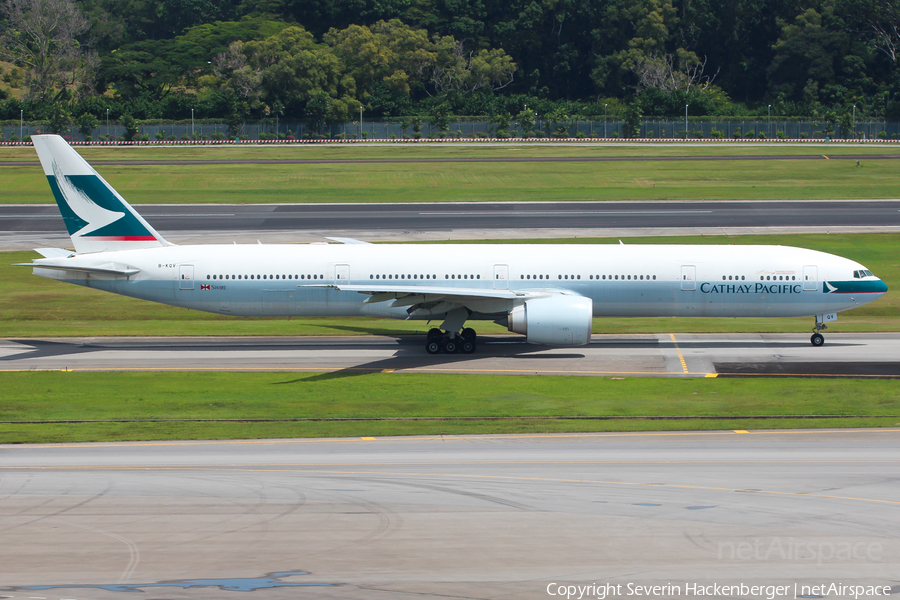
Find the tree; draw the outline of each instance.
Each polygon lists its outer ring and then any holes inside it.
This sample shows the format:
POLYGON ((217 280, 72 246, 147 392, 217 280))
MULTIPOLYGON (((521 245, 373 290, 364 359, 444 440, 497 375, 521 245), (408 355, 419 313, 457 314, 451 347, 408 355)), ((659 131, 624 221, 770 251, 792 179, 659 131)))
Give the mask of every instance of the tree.
POLYGON ((48 123, 48 127, 52 133, 57 134, 65 133, 71 125, 72 120, 71 115, 64 106, 57 104, 52 107, 48 123))
POLYGON ((380 21, 369 27, 352 25, 343 30, 330 29, 323 39, 332 47, 336 55, 344 62, 357 85, 363 99, 368 99, 368 95, 380 84, 397 97, 409 97, 413 87, 423 87, 422 75, 434 64, 436 55, 434 44, 430 41, 426 30, 416 30, 396 19, 389 21, 380 21))
POLYGON ((637 136, 640 130, 641 125, 642 113, 638 102, 633 102, 627 106, 624 113, 623 136, 626 138, 633 138, 637 136))
POLYGON ((327 123, 342 122, 358 110, 361 104, 356 98, 356 85, 340 58, 334 54, 328 46, 316 43, 312 35, 301 27, 289 27, 277 34, 256 42, 250 42, 244 45, 249 67, 259 71, 264 101, 271 104, 277 99, 285 99, 295 112, 300 112, 312 123, 323 121, 327 123))
POLYGON ((94 129, 98 128, 99 120, 91 113, 84 113, 77 118, 77 123, 79 127, 79 132, 86 136, 91 136, 94 129))
POLYGON ((121 119, 121 123, 125 129, 125 132, 123 136, 126 141, 132 141, 139 130, 139 122, 129 114, 125 114, 121 119))
POLYGON ((503 49, 484 49, 477 52, 466 52, 464 44, 451 36, 444 36, 434 39, 437 55, 431 71, 430 82, 438 94, 446 92, 472 92, 485 88, 496 91, 505 87, 512 82, 516 69, 516 65, 503 49))
POLYGON ((31 99, 47 100, 63 89, 70 87, 76 88, 91 84, 96 66, 96 57, 82 48, 77 38, 89 30, 90 24, 72 0, 6 0, 2 9, 8 20, 8 28, 4 31, 0 56, 28 69, 28 94, 31 99))
POLYGON ((795 17, 793 24, 781 21, 782 30, 780 38, 772 47, 776 54, 767 71, 770 84, 770 90, 774 93, 784 93, 787 98, 800 101, 804 93, 804 87, 810 79, 816 82, 820 90, 826 87, 837 83, 837 71, 836 66, 843 55, 847 53, 849 41, 843 33, 828 27, 824 16, 811 7, 795 17))

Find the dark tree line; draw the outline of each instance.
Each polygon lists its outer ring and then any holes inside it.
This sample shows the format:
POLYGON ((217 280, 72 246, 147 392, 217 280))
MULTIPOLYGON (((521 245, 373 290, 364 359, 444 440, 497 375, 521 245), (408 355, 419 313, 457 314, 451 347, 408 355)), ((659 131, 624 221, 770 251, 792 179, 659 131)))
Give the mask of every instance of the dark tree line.
POLYGON ((599 114, 600 106, 618 115, 677 116, 689 105, 691 115, 765 114, 830 118, 856 107, 858 117, 900 119, 900 8, 891 0, 538 0, 2 0, 0 118, 11 118, 26 106, 32 114, 67 112, 73 117, 99 109, 140 118, 184 118, 188 113, 233 120, 284 117, 324 123, 350 119, 362 108, 368 117, 428 115, 437 120, 450 114, 520 115, 528 108, 544 113, 599 114))

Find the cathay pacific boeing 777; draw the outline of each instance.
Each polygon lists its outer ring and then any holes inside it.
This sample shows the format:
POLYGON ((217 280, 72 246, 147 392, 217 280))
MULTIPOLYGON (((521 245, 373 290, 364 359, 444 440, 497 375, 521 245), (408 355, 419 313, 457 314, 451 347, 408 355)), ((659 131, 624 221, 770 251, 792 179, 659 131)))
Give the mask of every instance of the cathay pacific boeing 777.
POLYGON ((43 257, 28 264, 36 275, 155 302, 234 316, 361 316, 442 321, 427 334, 427 352, 475 352, 477 335, 465 323, 479 320, 499 323, 535 344, 575 346, 589 343, 594 317, 814 317, 813 346, 825 343, 821 332, 840 312, 866 304, 884 295, 888 286, 862 265, 843 257, 801 248, 774 246, 621 245, 447 245, 369 244, 346 238, 332 238, 335 243, 261 245, 174 245, 164 240, 95 170, 58 135, 40 135, 31 137, 76 250, 38 249, 43 257))

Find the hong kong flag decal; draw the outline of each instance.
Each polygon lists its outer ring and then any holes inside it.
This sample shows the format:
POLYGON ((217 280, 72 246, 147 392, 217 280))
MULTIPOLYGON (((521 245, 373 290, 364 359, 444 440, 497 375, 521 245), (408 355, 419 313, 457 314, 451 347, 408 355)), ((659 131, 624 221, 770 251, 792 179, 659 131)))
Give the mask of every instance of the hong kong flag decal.
POLYGON ((210 285, 205 285, 201 284, 201 290, 210 290, 210 285))

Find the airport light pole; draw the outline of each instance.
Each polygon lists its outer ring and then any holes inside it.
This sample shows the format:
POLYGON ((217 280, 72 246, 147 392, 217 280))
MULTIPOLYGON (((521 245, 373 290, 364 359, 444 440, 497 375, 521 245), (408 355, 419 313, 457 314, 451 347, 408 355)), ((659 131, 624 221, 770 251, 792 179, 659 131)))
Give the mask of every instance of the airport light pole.
POLYGON ((192 139, 193 139, 195 135, 194 130, 194 108, 192 108, 191 111, 192 116, 191 119, 191 135, 192 139))
POLYGON ((20 141, 24 141, 23 130, 23 120, 24 110, 20 108, 20 141))
POLYGON ((688 106, 690 106, 686 104, 685 107, 685 139, 687 139, 688 135, 688 106))
POLYGON ((107 107, 106 112, 106 116, 107 134, 107 138, 108 138, 110 134, 109 127, 109 110, 107 107))
POLYGON ((771 129, 770 125, 771 109, 771 105, 768 105, 767 110, 767 137, 771 139, 771 129))
POLYGON ((359 130, 359 139, 362 139, 362 131, 363 111, 363 107, 361 104, 360 109, 359 130))
POLYGON ((607 109, 608 105, 606 102, 604 105, 604 138, 608 137, 607 136, 607 109))

